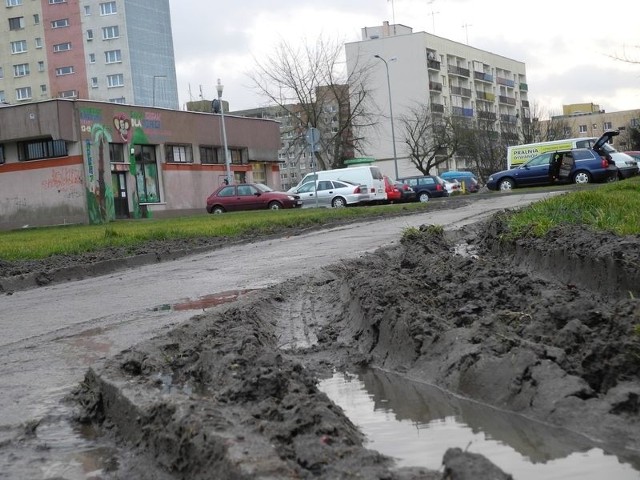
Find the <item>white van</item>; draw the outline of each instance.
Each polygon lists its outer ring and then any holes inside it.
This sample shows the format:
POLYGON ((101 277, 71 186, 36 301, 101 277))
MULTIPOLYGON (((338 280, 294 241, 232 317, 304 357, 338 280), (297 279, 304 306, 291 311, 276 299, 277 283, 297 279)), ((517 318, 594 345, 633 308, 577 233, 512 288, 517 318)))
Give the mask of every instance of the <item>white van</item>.
POLYGON ((507 152, 507 168, 510 169, 518 166, 530 159, 544 153, 562 150, 570 150, 576 148, 590 148, 596 151, 601 156, 610 156, 618 170, 618 179, 628 178, 639 173, 639 169, 638 162, 632 157, 624 153, 618 151, 609 143, 612 137, 618 135, 620 131, 612 130, 605 132, 600 138, 592 137, 583 137, 543 142, 508 147, 507 152))
POLYGON ((379 167, 368 165, 366 166, 357 166, 338 169, 319 171, 305 175, 298 185, 289 189, 287 193, 293 193, 307 183, 316 180, 336 180, 349 182, 358 185, 366 185, 368 190, 370 203, 378 203, 386 201, 386 194, 383 175, 379 167))

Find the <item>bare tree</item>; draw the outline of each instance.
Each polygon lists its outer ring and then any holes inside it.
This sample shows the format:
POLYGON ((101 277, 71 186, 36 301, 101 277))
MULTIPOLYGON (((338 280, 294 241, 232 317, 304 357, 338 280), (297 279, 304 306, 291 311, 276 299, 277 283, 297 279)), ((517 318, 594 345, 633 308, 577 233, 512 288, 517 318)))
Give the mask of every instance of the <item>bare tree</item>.
POLYGON ((460 137, 458 131, 463 127, 455 118, 445 114, 434 114, 426 104, 420 104, 409 109, 407 113, 398 118, 403 128, 403 140, 407 148, 410 161, 423 175, 428 175, 432 169, 448 161, 456 154, 460 137))
POLYGON ((372 125, 372 117, 366 109, 369 92, 366 87, 369 67, 357 67, 347 74, 343 43, 320 38, 313 45, 306 43, 297 48, 286 42, 280 43, 272 56, 262 59, 256 59, 256 70, 248 75, 256 88, 270 105, 278 105, 296 119, 288 127, 288 144, 299 151, 306 145, 305 135, 308 127, 318 128, 321 136, 316 157, 320 169, 342 167, 345 159, 352 158, 356 152, 362 153, 364 140, 356 135, 361 127, 372 125))

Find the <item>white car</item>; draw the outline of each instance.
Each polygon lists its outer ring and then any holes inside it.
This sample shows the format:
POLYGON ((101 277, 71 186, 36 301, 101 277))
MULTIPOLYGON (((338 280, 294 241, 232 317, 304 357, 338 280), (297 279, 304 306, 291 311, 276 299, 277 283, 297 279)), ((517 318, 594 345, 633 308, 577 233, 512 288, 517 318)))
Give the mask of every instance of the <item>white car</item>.
POLYGON ((454 179, 453 180, 449 180, 443 179, 445 188, 450 196, 455 192, 456 193, 460 192, 461 190, 461 186, 459 181, 454 179))
POLYGON ((326 207, 339 208, 351 205, 362 204, 370 202, 370 196, 366 185, 359 185, 345 181, 329 180, 321 180, 314 182, 307 182, 291 193, 300 197, 303 208, 308 207, 326 207))

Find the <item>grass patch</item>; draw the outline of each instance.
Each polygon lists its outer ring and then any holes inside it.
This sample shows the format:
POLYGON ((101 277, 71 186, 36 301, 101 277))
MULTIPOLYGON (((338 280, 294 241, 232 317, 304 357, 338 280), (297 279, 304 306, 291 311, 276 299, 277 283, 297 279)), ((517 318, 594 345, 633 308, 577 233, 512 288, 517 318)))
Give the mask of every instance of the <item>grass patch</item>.
POLYGON ((0 259, 10 261, 46 258, 53 255, 76 254, 90 252, 109 247, 134 247, 150 241, 184 238, 222 237, 231 239, 248 235, 263 235, 285 231, 290 228, 301 228, 317 226, 337 221, 391 215, 428 210, 428 204, 418 203, 372 206, 337 209, 296 209, 241 212, 218 215, 205 214, 192 216, 162 219, 120 220, 104 225, 84 225, 37 228, 0 232, 0 259))
POLYGON ((640 176, 625 180, 605 185, 598 188, 578 191, 550 198, 530 205, 510 216, 508 222, 509 238, 515 238, 528 235, 540 237, 544 235, 551 229, 561 224, 582 224, 597 230, 607 231, 620 235, 633 235, 640 234, 640 176))

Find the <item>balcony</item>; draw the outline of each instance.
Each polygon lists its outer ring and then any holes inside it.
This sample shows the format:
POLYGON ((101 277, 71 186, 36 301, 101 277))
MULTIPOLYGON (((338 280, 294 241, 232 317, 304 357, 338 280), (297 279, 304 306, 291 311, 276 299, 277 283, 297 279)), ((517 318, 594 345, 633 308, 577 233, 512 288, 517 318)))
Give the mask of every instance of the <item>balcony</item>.
POLYGON ((439 61, 433 60, 428 60, 427 63, 428 69, 440 71, 441 67, 441 65, 439 61))
POLYGON ((493 121, 497 120, 497 116, 496 113, 487 111, 478 111, 477 115, 480 119, 493 121))
POLYGON ((493 76, 489 74, 482 72, 474 72, 474 74, 473 79, 489 83, 493 83, 493 76))
POLYGON ((529 106, 529 101, 527 100, 522 100, 521 103, 522 107, 524 107, 528 108, 530 105, 529 106))
POLYGON ((456 86, 452 86, 451 88, 450 86, 451 94, 458 95, 465 97, 471 98, 471 90, 466 88, 456 86))
POLYGON ((520 83, 519 86, 520 91, 528 91, 528 84, 524 83, 520 83))
POLYGON ((507 105, 514 106, 516 105, 516 101, 515 98, 513 98, 506 96, 501 95, 497 98, 499 98, 499 103, 505 104, 507 105))
POLYGON ((500 122, 503 123, 513 125, 517 124, 517 119, 518 117, 514 115, 505 114, 501 114, 500 117, 500 122))
POLYGON ((457 107, 451 107, 451 111, 452 115, 462 117, 473 117, 473 109, 469 108, 457 107))
POLYGON ((444 113, 444 106, 443 104, 433 103, 432 101, 431 105, 431 109, 432 113, 444 113))
POLYGON ((495 94, 487 92, 477 91, 476 90, 476 94, 477 100, 480 100, 490 102, 494 102, 495 100, 495 94))
POLYGON ((448 67, 448 73, 452 75, 462 76, 463 77, 467 77, 467 79, 470 75, 470 71, 471 70, 451 65, 449 66, 448 67))
POLYGON ((507 79, 499 77, 497 77, 497 82, 499 85, 503 85, 509 87, 515 87, 515 82, 512 80, 507 79))
POLYGON ((442 92, 443 87, 442 83, 429 81, 429 90, 431 91, 442 92))

